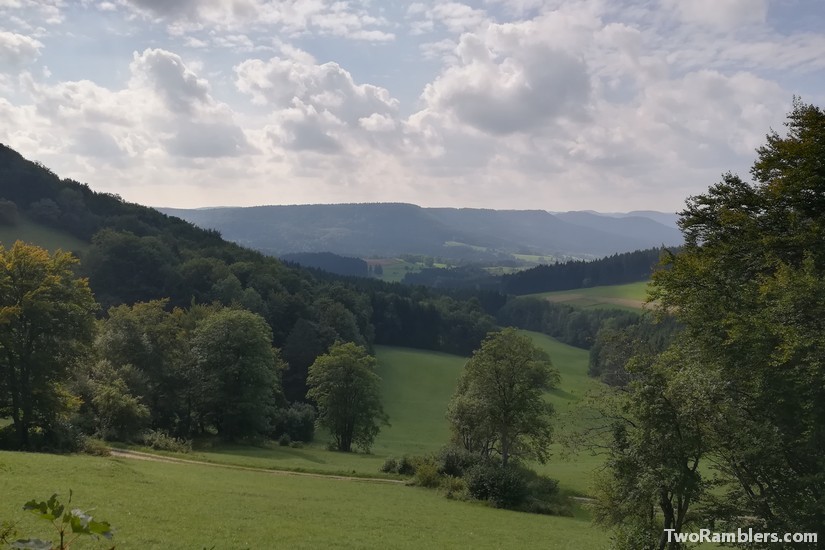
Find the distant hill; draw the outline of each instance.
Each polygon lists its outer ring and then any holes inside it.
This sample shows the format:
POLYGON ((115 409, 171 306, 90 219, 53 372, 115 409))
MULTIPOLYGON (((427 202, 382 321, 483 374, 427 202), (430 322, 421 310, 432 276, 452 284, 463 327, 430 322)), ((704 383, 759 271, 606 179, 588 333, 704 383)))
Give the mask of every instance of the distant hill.
POLYGON ((679 230, 645 216, 618 217, 580 212, 554 214, 541 210, 505 210, 438 208, 425 208, 400 202, 363 204, 273 206, 190 209, 160 208, 162 212, 182 218, 204 228, 217 230, 227 239, 272 255, 280 255, 301 252, 323 252, 362 257, 389 257, 404 254, 418 254, 468 260, 487 261, 515 254, 533 254, 563 257, 592 258, 663 245, 679 245, 682 241, 679 230))

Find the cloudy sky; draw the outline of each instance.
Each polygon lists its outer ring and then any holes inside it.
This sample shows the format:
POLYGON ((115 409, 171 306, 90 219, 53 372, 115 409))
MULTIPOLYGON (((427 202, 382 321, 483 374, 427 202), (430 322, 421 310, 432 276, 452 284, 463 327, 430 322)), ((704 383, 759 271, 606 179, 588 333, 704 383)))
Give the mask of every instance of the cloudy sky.
POLYGON ((820 0, 481 0, 475 2, 343 0, 0 0, 0 141, 59 173, 131 201, 158 206, 198 206, 395 201, 434 206, 620 211, 637 209, 678 210, 688 195, 700 193, 728 170, 745 174, 770 127, 779 130, 795 93, 810 103, 825 105, 825 4, 820 0))

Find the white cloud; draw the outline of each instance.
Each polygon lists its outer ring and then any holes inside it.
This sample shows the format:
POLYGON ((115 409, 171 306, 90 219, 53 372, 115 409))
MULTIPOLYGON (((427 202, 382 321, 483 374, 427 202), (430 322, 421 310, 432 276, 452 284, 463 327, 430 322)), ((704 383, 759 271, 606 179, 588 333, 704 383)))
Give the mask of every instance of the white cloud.
POLYGON ((411 33, 415 35, 433 32, 438 25, 452 33, 460 33, 476 29, 491 22, 488 15, 484 10, 474 8, 466 4, 451 1, 447 2, 435 1, 430 6, 420 3, 413 3, 408 7, 407 16, 411 21, 410 26, 411 33))
POLYGON ((588 70, 583 60, 536 35, 536 24, 491 26, 485 34, 463 34, 455 52, 459 62, 445 69, 439 77, 424 90, 423 97, 428 109, 457 117, 460 122, 492 134, 506 134, 545 127, 559 117, 579 117, 588 100, 590 89, 588 70))
POLYGON ((31 63, 37 59, 40 55, 40 51, 43 46, 41 42, 28 36, 6 31, 0 31, 0 69, 4 66, 12 68, 17 68, 31 63))
POLYGON ((388 22, 382 17, 374 15, 360 3, 335 0, 181 0, 174 1, 160 0, 119 0, 124 5, 148 18, 156 18, 168 23, 170 32, 182 34, 195 29, 199 30, 205 27, 235 31, 243 29, 277 27, 288 35, 295 36, 312 33, 375 42, 391 41, 395 35, 387 30, 388 22))

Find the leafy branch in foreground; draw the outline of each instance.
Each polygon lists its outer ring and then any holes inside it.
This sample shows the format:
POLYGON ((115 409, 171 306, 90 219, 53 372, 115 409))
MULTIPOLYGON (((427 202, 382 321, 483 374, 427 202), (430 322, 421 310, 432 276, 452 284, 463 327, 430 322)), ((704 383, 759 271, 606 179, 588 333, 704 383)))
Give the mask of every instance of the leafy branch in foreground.
POLYGON ((72 493, 70 490, 69 499, 66 505, 62 504, 54 493, 48 501, 29 500, 22 508, 33 513, 38 517, 51 522, 59 536, 59 543, 55 546, 52 542, 33 538, 10 541, 7 539, 13 536, 13 525, 5 525, 1 535, 0 542, 6 542, 12 549, 47 550, 69 550, 78 539, 84 536, 90 536, 98 539, 102 537, 109 540, 113 539, 113 530, 108 522, 96 520, 87 512, 77 509, 68 510, 67 505, 71 505, 72 493))

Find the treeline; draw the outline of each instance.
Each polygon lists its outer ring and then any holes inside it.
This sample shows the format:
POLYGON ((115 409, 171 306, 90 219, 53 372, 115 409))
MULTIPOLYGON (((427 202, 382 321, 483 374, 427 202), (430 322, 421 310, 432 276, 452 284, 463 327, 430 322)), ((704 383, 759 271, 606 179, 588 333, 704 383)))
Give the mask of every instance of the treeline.
POLYGON ((370 274, 369 265, 363 259, 338 255, 328 252, 308 253, 294 253, 281 255, 280 257, 284 262, 296 264, 305 267, 319 269, 338 275, 349 276, 368 277, 370 274))
POLYGON ((541 332, 569 345, 589 350, 593 346, 602 327, 609 320, 624 328, 640 322, 641 315, 634 312, 615 309, 582 309, 537 298, 523 297, 510 300, 497 314, 498 324, 505 326, 513 326, 527 330, 541 332))
POLYGON ((510 294, 521 295, 542 292, 566 290, 604 285, 615 285, 648 280, 659 263, 662 252, 661 247, 613 255, 594 261, 575 260, 551 265, 543 265, 523 271, 503 276, 501 290, 510 294))
POLYGON ((510 274, 495 276, 479 266, 461 266, 447 269, 439 268, 426 268, 417 272, 407 273, 402 281, 406 284, 426 286, 439 289, 451 289, 460 288, 478 290, 493 290, 507 294, 520 295, 542 292, 577 289, 603 285, 614 285, 648 280, 659 263, 663 249, 653 248, 614 255, 593 261, 575 260, 549 265, 543 265, 510 274))

